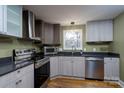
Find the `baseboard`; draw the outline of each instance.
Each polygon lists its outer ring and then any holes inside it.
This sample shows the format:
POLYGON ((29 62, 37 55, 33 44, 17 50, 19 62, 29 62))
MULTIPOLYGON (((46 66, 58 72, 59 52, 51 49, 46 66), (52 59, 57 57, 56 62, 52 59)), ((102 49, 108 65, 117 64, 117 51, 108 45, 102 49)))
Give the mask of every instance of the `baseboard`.
POLYGON ((123 88, 124 88, 124 82, 121 80, 119 80, 118 84, 123 88))

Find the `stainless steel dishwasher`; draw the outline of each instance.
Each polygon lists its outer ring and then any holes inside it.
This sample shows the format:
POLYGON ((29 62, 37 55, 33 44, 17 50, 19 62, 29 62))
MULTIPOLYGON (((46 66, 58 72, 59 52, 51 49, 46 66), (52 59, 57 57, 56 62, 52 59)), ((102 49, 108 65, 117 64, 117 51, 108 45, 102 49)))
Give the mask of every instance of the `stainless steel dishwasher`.
POLYGON ((88 79, 93 79, 100 80, 104 80, 104 58, 98 57, 86 57, 85 62, 85 67, 86 65, 85 70, 85 78, 88 79))

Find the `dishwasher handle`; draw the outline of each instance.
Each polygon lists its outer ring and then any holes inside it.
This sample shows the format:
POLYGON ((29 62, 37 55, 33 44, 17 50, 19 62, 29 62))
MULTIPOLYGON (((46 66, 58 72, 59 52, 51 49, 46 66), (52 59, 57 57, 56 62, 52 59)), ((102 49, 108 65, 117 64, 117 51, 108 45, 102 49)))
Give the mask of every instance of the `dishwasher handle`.
POLYGON ((104 61, 104 58, 91 57, 88 57, 84 60, 89 61, 104 61))

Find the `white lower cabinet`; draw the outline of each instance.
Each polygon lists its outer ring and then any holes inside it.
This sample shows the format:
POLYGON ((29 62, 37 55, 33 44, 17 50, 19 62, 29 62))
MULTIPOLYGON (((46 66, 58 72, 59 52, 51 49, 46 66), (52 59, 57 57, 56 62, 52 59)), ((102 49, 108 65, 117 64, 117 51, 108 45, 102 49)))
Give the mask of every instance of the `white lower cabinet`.
POLYGON ((54 77, 54 76, 58 75, 59 67, 58 66, 59 64, 58 57, 50 57, 50 77, 54 77))
POLYGON ((73 60, 73 76, 81 77, 85 77, 85 58, 83 57, 74 57, 73 60))
POLYGON ((85 77, 85 64, 84 57, 66 57, 63 56, 59 57, 51 57, 50 60, 50 68, 51 74, 50 75, 51 77, 59 75, 70 76, 81 77, 85 77))
POLYGON ((70 57, 62 57, 61 60, 61 75, 69 76, 73 76, 72 69, 73 71, 72 65, 73 65, 70 57))
POLYGON ((104 79, 107 80, 119 80, 119 58, 113 58, 107 57, 105 58, 104 59, 104 79))
POLYGON ((5 88, 34 88, 34 68, 33 64, 22 68, 10 73, 0 77, 0 87, 5 88))

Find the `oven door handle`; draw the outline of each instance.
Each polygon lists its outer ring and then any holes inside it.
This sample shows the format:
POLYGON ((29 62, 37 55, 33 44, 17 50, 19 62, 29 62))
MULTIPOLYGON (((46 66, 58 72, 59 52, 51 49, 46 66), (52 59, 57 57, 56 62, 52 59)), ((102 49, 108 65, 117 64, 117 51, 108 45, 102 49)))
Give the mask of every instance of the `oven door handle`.
POLYGON ((51 61, 46 61, 42 63, 37 65, 37 62, 35 65, 35 69, 37 69, 49 62, 51 61))

